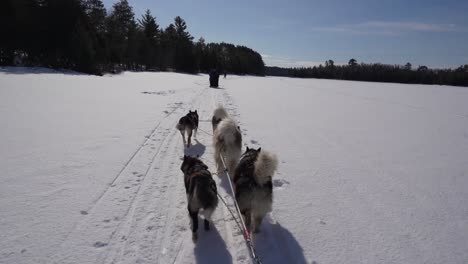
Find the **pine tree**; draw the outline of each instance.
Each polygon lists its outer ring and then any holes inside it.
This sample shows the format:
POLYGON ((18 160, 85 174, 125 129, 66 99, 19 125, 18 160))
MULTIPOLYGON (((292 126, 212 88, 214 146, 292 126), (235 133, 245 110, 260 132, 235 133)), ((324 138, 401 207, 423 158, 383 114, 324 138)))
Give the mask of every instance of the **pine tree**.
POLYGON ((187 26, 185 21, 179 16, 177 16, 174 20, 174 25, 178 39, 180 40, 187 41, 192 41, 193 39, 193 38, 187 30, 187 26))
POLYGON ((160 67, 161 62, 160 58, 160 42, 161 34, 159 28, 159 26, 156 22, 156 18, 152 16, 150 10, 147 10, 140 20, 138 20, 142 33, 142 42, 139 54, 141 63, 145 65, 146 69, 151 69, 157 66, 160 67))
POLYGON ((106 46, 107 48, 106 37, 106 10, 101 0, 84 0, 83 3, 86 14, 88 18, 89 27, 88 32, 89 36, 92 40, 94 47, 95 53, 94 58, 96 66, 101 73, 104 69, 104 65, 107 64, 108 56, 106 46))
POLYGON ((167 68, 174 69, 175 69, 175 48, 177 40, 177 34, 175 28, 173 24, 170 24, 164 31, 161 38, 162 46, 162 52, 163 56, 162 57, 164 68, 169 69, 167 68))
POLYGON ((411 70, 412 66, 411 63, 407 62, 404 67, 405 70, 411 70))
MULTIPOLYGON (((14 53, 15 47, 18 48, 21 44, 19 40, 19 35, 15 35, 19 30, 20 21, 17 20, 15 14, 21 14, 17 7, 15 9, 15 4, 14 0, 4 0, 0 2, 0 26, 0 37, 0 65, 9 65, 13 64, 14 53)), ((26 8, 22 8, 23 13, 26 8)), ((22 1, 17 1, 16 4, 17 4, 22 1)))
POLYGON ((195 71, 195 64, 194 47, 192 42, 193 38, 187 30, 187 26, 185 21, 181 17, 177 16, 174 20, 174 26, 176 35, 175 50, 175 67, 178 71, 193 72, 195 71))
POLYGON ((194 51, 195 61, 195 70, 198 72, 203 71, 205 62, 205 47, 206 49, 205 39, 202 37, 201 36, 197 42, 196 42, 194 51))
POLYGON ((102 34, 105 32, 105 28, 106 10, 101 0, 84 0, 83 3, 85 10, 86 13, 88 17, 90 26, 100 34, 102 34))
POLYGON ((116 64, 118 69, 131 67, 131 63, 130 58, 132 55, 129 49, 137 45, 132 41, 136 41, 135 33, 136 24, 134 18, 134 14, 131 6, 129 5, 127 0, 121 0, 114 4, 111 14, 107 18, 107 40, 111 63, 116 64))

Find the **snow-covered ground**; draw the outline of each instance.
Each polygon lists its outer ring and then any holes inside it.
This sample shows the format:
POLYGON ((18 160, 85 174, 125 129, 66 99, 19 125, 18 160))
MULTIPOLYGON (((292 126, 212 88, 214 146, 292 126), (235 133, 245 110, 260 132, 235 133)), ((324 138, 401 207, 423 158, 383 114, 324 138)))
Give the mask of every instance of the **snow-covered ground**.
MULTIPOLYGON (((267 149, 277 153, 280 159, 279 171, 274 178, 274 209, 263 223, 262 232, 253 238, 263 263, 468 263, 468 89, 454 87, 351 82, 327 80, 229 76, 220 80, 221 89, 209 89, 207 76, 170 73, 128 73, 98 77, 69 72, 61 73, 45 69, 1 68, 0 73, 0 215, 0 263, 251 263, 241 235, 227 209, 220 203, 214 215, 214 228, 208 232, 201 230, 197 245, 192 244, 180 163, 184 154, 198 154, 215 172, 211 139, 211 114, 215 104, 222 103, 239 123, 243 132, 245 145, 267 149), (180 116, 197 108, 201 119, 196 145, 184 151, 180 134, 174 128, 180 116)), ((232 203, 225 181, 215 176, 221 195, 232 203)))

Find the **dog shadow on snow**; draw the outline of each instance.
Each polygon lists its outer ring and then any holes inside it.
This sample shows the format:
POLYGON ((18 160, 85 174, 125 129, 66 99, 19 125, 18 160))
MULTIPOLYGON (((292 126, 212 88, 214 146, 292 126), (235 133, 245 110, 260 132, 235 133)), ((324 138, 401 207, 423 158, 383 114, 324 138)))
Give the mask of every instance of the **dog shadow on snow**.
POLYGON ((194 141, 196 144, 184 149, 184 155, 191 156, 197 156, 201 157, 205 152, 206 148, 206 146, 199 142, 198 139, 194 139, 194 141))
POLYGON ((268 214, 263 220, 261 227, 261 232, 253 235, 253 242, 257 252, 263 263, 271 263, 275 264, 290 263, 304 264, 311 263, 318 264, 315 261, 309 262, 306 258, 302 247, 291 232, 281 225, 280 223, 273 220, 268 214))
POLYGON ((227 246, 222 238, 219 233, 219 232, 213 223, 210 227, 210 231, 203 230, 203 228, 199 229, 199 235, 197 243, 194 248, 194 254, 196 258, 196 263, 204 264, 207 263, 213 264, 224 263, 229 264, 233 263, 231 255, 227 248, 227 246))

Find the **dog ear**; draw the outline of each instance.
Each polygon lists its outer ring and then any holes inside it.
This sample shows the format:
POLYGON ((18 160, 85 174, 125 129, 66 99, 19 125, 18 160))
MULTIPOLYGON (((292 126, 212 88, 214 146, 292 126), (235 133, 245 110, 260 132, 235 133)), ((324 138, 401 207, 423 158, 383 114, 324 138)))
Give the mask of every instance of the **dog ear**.
POLYGON ((197 110, 193 111, 196 113, 197 113, 197 110))
POLYGON ((249 147, 247 145, 246 147, 246 152, 250 151, 249 150, 249 147))
POLYGON ((256 151, 259 152, 261 151, 261 147, 256 151))

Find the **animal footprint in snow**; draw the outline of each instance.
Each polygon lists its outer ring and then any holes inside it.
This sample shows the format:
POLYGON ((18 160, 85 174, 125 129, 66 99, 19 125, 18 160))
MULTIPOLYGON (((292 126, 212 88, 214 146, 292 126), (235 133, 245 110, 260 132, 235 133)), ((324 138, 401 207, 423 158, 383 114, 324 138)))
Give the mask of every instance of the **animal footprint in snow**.
POLYGON ((323 225, 326 225, 326 222, 324 220, 320 219, 318 219, 318 222, 323 225))
POLYGON ((99 241, 93 244, 95 245, 92 245, 96 248, 100 248, 104 247, 108 245, 109 244, 105 243, 99 241))
POLYGON ((280 188, 282 187, 291 184, 288 181, 280 179, 274 179, 273 182, 273 186, 276 187, 280 188))

